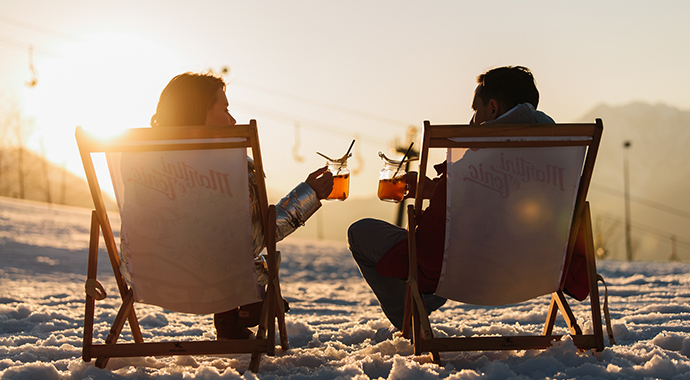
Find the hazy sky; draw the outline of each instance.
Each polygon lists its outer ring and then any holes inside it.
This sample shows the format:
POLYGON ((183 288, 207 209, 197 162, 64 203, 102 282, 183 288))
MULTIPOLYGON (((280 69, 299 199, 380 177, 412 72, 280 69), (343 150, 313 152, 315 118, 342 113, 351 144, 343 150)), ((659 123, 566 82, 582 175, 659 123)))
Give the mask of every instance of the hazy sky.
POLYGON ((540 108, 561 122, 574 121, 598 103, 618 105, 633 101, 660 102, 685 110, 690 109, 689 1, 351 1, 94 1, 0 0, 0 106, 3 112, 15 106, 36 123, 31 144, 37 150, 42 138, 48 157, 78 173, 82 172, 73 135, 76 126, 103 131, 148 125, 161 90, 174 75, 184 72, 230 67, 228 94, 231 112, 239 122, 258 119, 269 186, 285 192, 323 162, 315 150, 330 156, 342 155, 354 137, 358 138, 355 151, 360 157, 349 165, 365 170, 352 178, 352 197, 373 197, 381 162, 376 153, 380 150, 390 155, 396 139, 404 146, 407 127, 420 126, 425 118, 437 123, 466 123, 471 116, 470 103, 476 75, 494 66, 523 65, 533 69, 541 95, 540 108), (33 46, 33 61, 39 83, 31 89, 24 84, 31 80, 29 46, 33 46), (304 162, 293 160, 293 149, 304 162))

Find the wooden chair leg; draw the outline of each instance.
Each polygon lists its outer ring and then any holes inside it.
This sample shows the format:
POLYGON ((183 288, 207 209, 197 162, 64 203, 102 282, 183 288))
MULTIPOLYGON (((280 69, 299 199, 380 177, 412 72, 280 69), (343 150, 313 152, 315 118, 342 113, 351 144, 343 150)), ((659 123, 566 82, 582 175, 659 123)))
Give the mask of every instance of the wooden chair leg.
POLYGON ((262 354, 259 352, 254 352, 251 357, 250 364, 249 362, 248 370, 254 373, 257 373, 259 368, 260 363, 262 354))
POLYGON ((584 230, 585 246, 585 253, 587 266, 590 295, 591 314, 592 318, 593 331, 596 338, 597 346, 597 351, 602 351, 604 347, 603 331, 599 299, 598 282, 594 250, 590 210, 588 201, 586 201, 581 225, 584 230))
MULTIPOLYGON (((87 293, 85 303, 84 329, 83 338, 83 348, 82 357, 85 362, 91 362, 91 357, 90 349, 93 342, 93 330, 95 307, 95 299, 87 293)), ((87 272, 87 281, 91 280, 96 281, 97 272, 98 250, 99 239, 100 231, 98 222, 96 212, 92 211, 90 238, 87 272)))
POLYGON ((411 339, 410 332, 411 323, 412 305, 411 285, 408 281, 407 286, 405 301, 405 305, 403 319, 402 334, 405 339, 411 339))
MULTIPOLYGON (((257 332, 257 339, 267 339, 266 347, 268 355, 275 355, 275 322, 276 318, 275 307, 275 289, 273 283, 269 283, 263 303, 259 326, 257 332)), ((257 373, 260 364, 262 352, 253 352, 251 356, 250 363, 248 369, 254 373, 257 373)))
POLYGON ((431 358, 434 363, 440 366, 442 366, 442 364, 440 354, 438 350, 431 350, 430 353, 431 358))
MULTIPOLYGON (((433 334, 428 317, 427 311, 420 293, 419 293, 416 281, 412 278, 408 279, 410 287, 412 329, 413 343, 416 355, 422 355, 422 340, 433 340, 433 334)), ((441 360, 438 352, 431 351, 433 360, 441 360)))
POLYGON ((108 357, 100 356, 96 359, 95 366, 96 367, 102 369, 104 369, 106 366, 109 360, 109 358, 108 357))
POLYGON ((580 327, 577 323, 577 320, 568 304, 563 292, 559 290, 554 294, 554 298, 562 315, 566 322, 572 335, 582 335, 582 331, 580 327))
POLYGON ((143 343, 143 336, 139 325, 138 322, 134 308, 133 307, 127 319, 127 320, 131 329, 133 338, 136 343, 143 343))
POLYGON ((284 351, 288 350, 289 348, 285 319, 285 315, 286 311, 280 288, 280 284, 277 278, 274 280, 274 284, 276 303, 275 308, 278 327, 279 336, 281 347, 284 351))
MULTIPOLYGON (((129 289, 123 300, 123 303, 118 312, 111 328, 110 332, 106 338, 105 343, 108 344, 115 344, 119 338, 121 332, 129 316, 133 314, 133 293, 132 289, 129 289)), ((96 367, 101 368, 105 368, 109 359, 108 357, 99 356, 96 362, 96 367)))
POLYGON ((133 291, 130 289, 126 295, 111 328, 111 330, 106 339, 106 344, 111 344, 116 343, 127 319, 130 314, 133 307, 133 291))
POLYGON ((266 338, 268 340, 267 345, 268 350, 267 354, 272 356, 275 355, 275 344, 276 322, 276 310, 275 289, 273 285, 269 285, 270 288, 268 292, 272 293, 271 298, 268 303, 267 335, 266 338))
POLYGON ((422 343, 421 321, 420 321, 418 308, 413 308, 411 317, 412 323, 412 341, 415 355, 422 355, 421 341, 422 343))
MULTIPOLYGON (((256 335, 256 339, 263 339, 266 337, 268 320, 268 301, 269 299, 268 292, 271 289, 267 289, 267 292, 263 302, 258 326, 256 335)), ((253 352, 251 356, 250 364, 248 369, 256 374, 260 363, 262 352, 253 352)))
POLYGON ((433 338, 433 335, 425 305, 416 285, 417 284, 413 284, 412 289, 412 297, 414 301, 413 305, 417 305, 414 308, 417 312, 419 318, 421 330, 423 335, 423 338, 428 340, 433 338))
MULTIPOLYGON (((123 300, 130 289, 120 271, 120 259, 117 252, 117 246, 115 242, 111 227, 108 221, 107 213, 103 210, 100 211, 101 215, 100 216, 97 208, 96 215, 99 222, 100 228, 103 233, 103 238, 113 271, 120 294, 123 300)), ((143 343, 143 336, 133 308, 128 317, 130 328, 133 338, 136 343, 143 343)))
MULTIPOLYGON (((256 336, 257 339, 264 339, 266 332, 266 324, 267 308, 265 301, 263 306, 259 325, 256 336)), ((262 352, 258 351, 254 351, 251 355, 250 363, 248 369, 254 373, 257 373, 261 360, 262 352)))
POLYGON ((553 292, 552 296, 547 314, 546 322, 544 326, 543 335, 546 336, 552 335, 554 326, 558 311, 558 306, 556 298, 557 298, 557 294, 553 292))

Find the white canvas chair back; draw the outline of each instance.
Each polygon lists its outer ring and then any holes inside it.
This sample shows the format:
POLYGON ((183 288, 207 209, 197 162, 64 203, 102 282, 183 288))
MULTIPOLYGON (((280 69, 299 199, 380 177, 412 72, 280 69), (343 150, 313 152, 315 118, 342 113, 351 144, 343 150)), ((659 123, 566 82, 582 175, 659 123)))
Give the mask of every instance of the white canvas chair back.
MULTIPOLYGON (((121 152, 106 154, 122 222, 121 249, 127 268, 121 272, 127 276, 134 295, 134 301, 156 305, 172 311, 203 314, 227 311, 241 305, 260 301, 253 261, 249 204, 247 164, 247 148, 240 147, 228 149, 121 152)), ((163 145, 171 141, 157 141, 163 145)))
POLYGON ((279 330, 280 344, 284 351, 289 349, 278 270, 275 231, 276 209, 268 201, 256 121, 252 119, 247 125, 144 128, 134 128, 108 139, 99 138, 78 127, 75 134, 95 208, 92 214, 87 274, 82 357, 87 362, 96 357, 96 367, 104 368, 111 357, 121 357, 250 353, 249 369, 257 373, 262 354, 275 355, 276 323, 279 330), (250 219, 255 212, 263 225, 268 277, 256 339, 160 341, 153 339, 145 341, 136 314, 135 303, 140 302, 157 305, 169 310, 193 313, 210 313, 226 311, 241 305, 261 300, 255 274, 250 219), (94 331, 97 302, 108 297, 97 278, 99 245, 102 236, 122 303, 119 308, 104 343, 94 331), (106 154, 121 217, 123 261, 120 256, 101 190, 101 180, 97 177, 92 154, 106 154), (250 148, 257 191, 250 207, 247 154, 250 148), (127 322, 134 342, 117 343, 127 322))
POLYGON ((416 231, 423 212, 422 197, 416 198, 414 206, 408 205, 409 273, 402 334, 413 341, 415 355, 430 351, 433 361, 440 364, 440 352, 455 351, 541 349, 549 347, 563 335, 553 333, 557 315, 563 316, 575 345, 580 349, 603 350, 604 346, 590 210, 586 198, 603 129, 603 122, 598 118, 595 123, 570 124, 434 125, 425 120, 416 193, 423 194, 430 149, 447 149, 447 184, 446 225, 443 264, 435 294, 465 303, 496 306, 520 302, 551 293, 542 334, 490 336, 435 337, 418 287, 417 246, 416 231), (592 333, 583 333, 564 293, 568 269, 580 232, 584 243, 584 260, 590 297, 592 333))
POLYGON ((558 291, 566 257, 573 213, 586 150, 583 146, 553 147, 485 148, 481 149, 449 148, 447 156, 447 173, 446 238, 442 271, 436 294, 457 301, 480 305, 501 305, 520 302, 558 291))

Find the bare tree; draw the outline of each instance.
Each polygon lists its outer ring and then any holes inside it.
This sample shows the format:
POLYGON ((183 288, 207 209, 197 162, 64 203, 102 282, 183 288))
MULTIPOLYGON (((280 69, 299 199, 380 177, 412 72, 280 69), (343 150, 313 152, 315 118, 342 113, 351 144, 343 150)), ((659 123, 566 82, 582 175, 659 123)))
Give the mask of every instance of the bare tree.
MULTIPOLYGON (((34 127, 33 122, 22 117, 22 114, 15 102, 10 102, 0 108, 0 136, 3 142, 2 150, 6 153, 13 151, 15 160, 15 167, 17 175, 17 198, 25 199, 25 182, 26 172, 24 162, 24 156, 26 149, 26 142, 33 131, 34 127)), ((4 170, 4 167, 0 167, 3 174, 0 175, 0 180, 9 181, 6 175, 9 170, 4 170)), ((10 160, 9 155, 3 153, 2 160, 10 160)), ((8 184, 9 189, 12 184, 8 184)))
POLYGON ((7 183, 8 152, 10 145, 7 140, 8 130, 9 132, 9 126, 7 114, 8 109, 4 100, 0 98, 0 195, 6 195, 9 191, 7 183))
POLYGON ((50 175, 48 166, 49 166, 45 148, 42 136, 40 140, 41 156, 41 161, 42 173, 44 177, 46 202, 49 204, 52 204, 50 175))

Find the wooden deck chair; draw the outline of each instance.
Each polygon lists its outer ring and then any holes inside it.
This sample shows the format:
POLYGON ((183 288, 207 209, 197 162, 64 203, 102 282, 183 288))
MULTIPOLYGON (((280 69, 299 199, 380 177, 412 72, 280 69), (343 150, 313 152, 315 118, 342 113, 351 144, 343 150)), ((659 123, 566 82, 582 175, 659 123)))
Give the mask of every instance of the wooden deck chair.
MULTIPOLYGON (((559 310, 565 320, 575 345, 580 349, 603 350, 604 345, 589 205, 586 198, 603 128, 601 119, 591 124, 496 125, 486 126, 456 125, 432 125, 425 120, 417 192, 421 194, 430 148, 447 148, 447 174, 446 237, 442 270, 435 294, 456 301, 479 305, 504 305, 518 303, 544 295, 552 294, 542 335, 528 336, 457 337, 435 338, 418 287, 415 229, 422 210, 422 199, 418 198, 408 209, 409 273, 403 335, 412 340, 416 356, 428 351, 436 363, 440 363, 440 352, 455 351, 538 349, 547 348, 562 336, 553 334, 554 324, 559 310), (579 230, 584 234, 593 334, 583 334, 564 294, 564 285, 579 230)), ((609 338, 613 344, 613 337, 609 329, 609 338)))
POLYGON ((275 322, 277 318, 282 349, 288 348, 278 270, 275 234, 275 207, 268 204, 256 122, 252 119, 249 124, 230 127, 167 127, 130 129, 114 139, 100 139, 77 127, 76 137, 95 207, 92 217, 86 292, 86 304, 83 343, 83 359, 88 362, 95 357, 97 367, 104 368, 110 357, 231 354, 236 353, 252 353, 249 370, 257 373, 262 352, 273 356, 275 349, 275 322), (190 341, 158 341, 144 342, 134 307, 135 302, 157 305, 172 311, 202 314, 223 312, 245 304, 261 301, 253 259, 249 200, 247 147, 251 150, 266 241, 269 280, 256 339, 246 340, 190 341), (103 237, 122 302, 121 306, 104 343, 95 343, 93 338, 95 301, 105 298, 105 292, 96 278, 100 231, 103 237), (92 154, 103 152, 106 156, 122 222, 123 255, 129 270, 124 270, 102 196, 101 187, 94 168, 92 154), (118 343, 118 338, 128 320, 134 342, 118 343))

